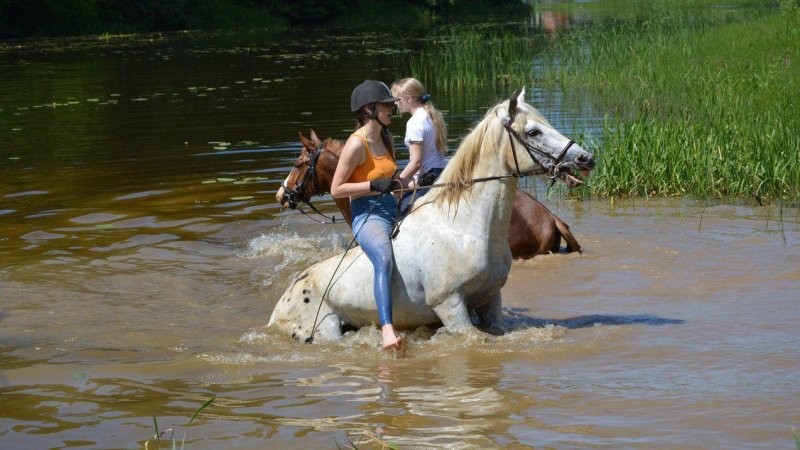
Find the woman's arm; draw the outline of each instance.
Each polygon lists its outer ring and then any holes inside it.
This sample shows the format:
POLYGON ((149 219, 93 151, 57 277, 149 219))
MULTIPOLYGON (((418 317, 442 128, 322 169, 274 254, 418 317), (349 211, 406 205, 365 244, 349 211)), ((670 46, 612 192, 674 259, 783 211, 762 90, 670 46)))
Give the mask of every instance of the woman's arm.
POLYGON ((366 156, 366 150, 361 140, 355 137, 350 137, 345 144, 342 150, 338 164, 331 183, 331 193, 334 198, 338 198, 354 196, 360 196, 370 193, 370 181, 351 183, 347 182, 356 166, 360 165, 366 156))
POLYGON ((421 166, 422 160, 422 142, 412 142, 409 146, 409 162, 400 174, 399 177, 404 187, 410 187, 410 185, 413 180, 413 175, 418 171, 421 166))

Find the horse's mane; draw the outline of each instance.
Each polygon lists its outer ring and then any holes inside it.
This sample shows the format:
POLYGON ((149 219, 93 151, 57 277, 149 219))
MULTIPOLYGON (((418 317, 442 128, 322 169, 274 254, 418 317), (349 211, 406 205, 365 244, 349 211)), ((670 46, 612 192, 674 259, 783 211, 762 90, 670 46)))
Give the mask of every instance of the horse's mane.
MULTIPOLYGON (((513 158, 510 147, 505 144, 508 138, 499 116, 508 109, 508 101, 503 101, 488 110, 484 117, 467 135, 462 141, 454 155, 438 179, 436 184, 445 184, 446 186, 432 190, 425 196, 439 206, 444 203, 457 204, 461 197, 467 193, 472 185, 471 181, 475 176, 476 170, 481 167, 482 161, 486 159, 486 155, 496 154, 501 149, 509 153, 507 157, 513 158)), ((548 125, 550 124, 539 111, 526 103, 518 102, 518 112, 515 117, 514 124, 528 119, 532 119, 548 125)))
POLYGON ((332 138, 326 138, 323 143, 323 148, 325 148, 333 153, 338 156, 341 156, 341 152, 344 144, 344 142, 340 140, 332 138))

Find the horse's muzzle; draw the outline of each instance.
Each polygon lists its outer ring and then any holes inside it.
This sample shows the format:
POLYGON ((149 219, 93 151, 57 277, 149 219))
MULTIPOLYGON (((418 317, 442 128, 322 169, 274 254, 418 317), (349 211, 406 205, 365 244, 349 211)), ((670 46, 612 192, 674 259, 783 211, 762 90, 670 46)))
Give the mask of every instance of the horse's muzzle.
POLYGON ((583 184, 583 181, 575 176, 574 172, 580 172, 584 179, 588 177, 589 173, 595 166, 595 161, 592 155, 584 150, 580 150, 580 154, 575 157, 571 162, 563 162, 558 164, 552 168, 551 178, 558 179, 565 182, 568 188, 573 188, 583 184))

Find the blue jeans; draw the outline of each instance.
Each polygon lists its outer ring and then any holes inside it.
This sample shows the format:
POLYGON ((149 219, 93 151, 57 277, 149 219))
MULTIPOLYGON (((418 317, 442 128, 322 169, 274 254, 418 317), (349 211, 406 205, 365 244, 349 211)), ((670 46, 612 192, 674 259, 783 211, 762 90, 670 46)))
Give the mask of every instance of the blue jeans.
POLYGON ((379 318, 381 326, 392 323, 392 304, 391 281, 393 269, 393 253, 390 235, 397 218, 397 203, 391 194, 382 194, 378 196, 367 196, 358 198, 351 201, 351 207, 353 219, 352 228, 356 240, 373 265, 374 273, 373 291, 379 318))

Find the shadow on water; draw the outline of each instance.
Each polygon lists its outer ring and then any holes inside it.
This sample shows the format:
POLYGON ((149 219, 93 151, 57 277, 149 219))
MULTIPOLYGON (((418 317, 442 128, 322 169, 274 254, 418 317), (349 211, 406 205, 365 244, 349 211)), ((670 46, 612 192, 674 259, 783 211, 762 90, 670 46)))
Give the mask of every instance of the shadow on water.
POLYGON ((549 325, 554 325, 563 327, 569 329, 575 329, 591 327, 597 325, 649 325, 654 326, 683 324, 686 321, 679 319, 672 319, 664 318, 648 314, 638 315, 605 315, 599 314, 585 315, 562 319, 546 319, 531 317, 523 314, 530 310, 527 308, 504 308, 505 322, 506 329, 513 329, 523 327, 535 327, 539 328, 549 325))

